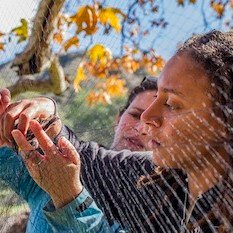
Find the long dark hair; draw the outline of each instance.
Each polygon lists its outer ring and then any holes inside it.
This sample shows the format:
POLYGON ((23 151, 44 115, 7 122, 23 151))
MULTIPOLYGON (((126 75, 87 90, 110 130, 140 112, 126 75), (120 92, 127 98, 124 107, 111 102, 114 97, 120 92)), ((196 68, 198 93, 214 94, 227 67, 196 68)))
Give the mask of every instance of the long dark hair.
MULTIPOLYGON (((217 117, 219 117, 226 127, 227 131, 227 137, 224 142, 224 145, 229 155, 230 160, 224 181, 225 185, 217 202, 208 214, 209 221, 215 218, 220 219, 221 224, 218 232, 227 232, 232 231, 233 223, 233 190, 232 170, 233 166, 233 32, 221 32, 215 30, 203 35, 196 35, 187 40, 177 51, 177 55, 186 54, 193 59, 192 60, 203 67, 210 81, 211 85, 215 90, 215 92, 212 97, 213 99, 213 111, 217 117)), ((202 225, 207 223, 204 216, 197 224, 202 225)), ((190 223, 189 228, 192 229, 193 227, 190 223)))

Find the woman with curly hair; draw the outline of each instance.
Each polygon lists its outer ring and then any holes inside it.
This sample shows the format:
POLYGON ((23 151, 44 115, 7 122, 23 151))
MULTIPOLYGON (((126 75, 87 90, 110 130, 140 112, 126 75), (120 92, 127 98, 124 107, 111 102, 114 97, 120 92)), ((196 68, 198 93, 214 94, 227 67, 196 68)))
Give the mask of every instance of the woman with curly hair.
POLYGON ((233 110, 232 104, 233 94, 233 32, 225 32, 213 31, 203 35, 197 35, 186 41, 166 64, 158 80, 158 89, 155 100, 142 114, 141 119, 145 123, 142 133, 147 139, 148 148, 153 151, 152 159, 154 167, 150 163, 150 155, 146 154, 127 151, 116 152, 102 148, 94 143, 79 143, 68 128, 68 141, 61 136, 56 146, 35 120, 30 123, 30 128, 38 140, 43 152, 36 150, 27 140, 19 130, 14 130, 12 134, 19 147, 29 172, 38 185, 48 193, 52 199, 44 209, 45 214, 54 231, 61 232, 184 232, 232 232, 233 218, 232 156, 233 110), (97 197, 99 192, 105 197, 109 194, 117 193, 108 208, 115 211, 109 212, 104 208, 104 202, 99 202, 97 197), (154 185, 149 189, 139 192, 135 185, 143 170, 154 173, 139 180, 140 185, 154 185), (140 225, 136 216, 139 211, 146 216, 148 209, 152 216, 145 219, 145 223, 140 225), (82 182, 80 178, 80 168, 89 169, 91 163, 94 168, 85 173, 82 182), (135 203, 132 209, 120 198, 123 192, 128 199, 128 203, 135 203), (184 172, 187 179, 180 179, 177 170, 184 172), (151 199, 147 200, 146 195, 155 199, 157 205, 152 205, 151 199), (171 173, 177 182, 168 179, 171 173), (91 191, 90 187, 96 187, 96 192, 91 191), (90 196, 89 191, 97 203, 98 207, 90 196), (112 212, 116 221, 112 222, 112 212), (84 222, 84 217, 89 220, 84 222))

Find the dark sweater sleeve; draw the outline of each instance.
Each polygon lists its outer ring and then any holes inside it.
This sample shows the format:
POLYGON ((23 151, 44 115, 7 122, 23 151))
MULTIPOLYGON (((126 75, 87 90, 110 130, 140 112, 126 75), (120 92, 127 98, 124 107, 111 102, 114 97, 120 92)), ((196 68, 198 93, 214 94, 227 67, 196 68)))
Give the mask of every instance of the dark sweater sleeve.
POLYGON ((95 142, 85 142, 79 141, 73 132, 68 127, 64 126, 59 136, 65 136, 74 146, 80 155, 81 161, 81 178, 84 185, 96 202, 99 207, 103 210, 110 224, 117 220, 122 226, 128 228, 133 231, 137 232, 136 229, 147 218, 148 212, 153 211, 151 207, 152 205, 150 202, 151 198, 145 193, 138 189, 136 183, 140 176, 149 174, 154 170, 154 166, 151 160, 153 155, 149 152, 132 152, 128 150, 116 151, 109 150, 99 145, 95 142), (138 214, 137 218, 134 214, 138 214))

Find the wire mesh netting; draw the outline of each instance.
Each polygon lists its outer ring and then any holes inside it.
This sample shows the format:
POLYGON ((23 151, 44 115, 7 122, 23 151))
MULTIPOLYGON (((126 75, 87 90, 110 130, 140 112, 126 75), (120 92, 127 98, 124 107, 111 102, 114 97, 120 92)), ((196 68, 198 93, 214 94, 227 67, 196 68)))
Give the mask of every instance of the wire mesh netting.
POLYGON ((55 1, 51 0, 25 1, 3 1, 0 11, 0 55, 0 83, 2 88, 9 88, 11 95, 2 89, 0 95, 0 197, 0 232, 143 232, 170 233, 177 232, 233 232, 232 146, 233 92, 233 62, 232 1, 155 1, 151 0, 103 1, 55 1))

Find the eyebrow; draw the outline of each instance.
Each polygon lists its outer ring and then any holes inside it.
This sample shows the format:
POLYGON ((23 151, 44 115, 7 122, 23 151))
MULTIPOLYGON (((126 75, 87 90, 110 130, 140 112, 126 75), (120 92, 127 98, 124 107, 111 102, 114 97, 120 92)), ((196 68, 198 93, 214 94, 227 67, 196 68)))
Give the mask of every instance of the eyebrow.
POLYGON ((162 91, 166 93, 170 93, 180 96, 184 97, 184 94, 174 89, 164 88, 162 88, 162 91))
POLYGON ((135 107, 132 108, 139 111, 144 111, 146 110, 141 108, 135 107))

